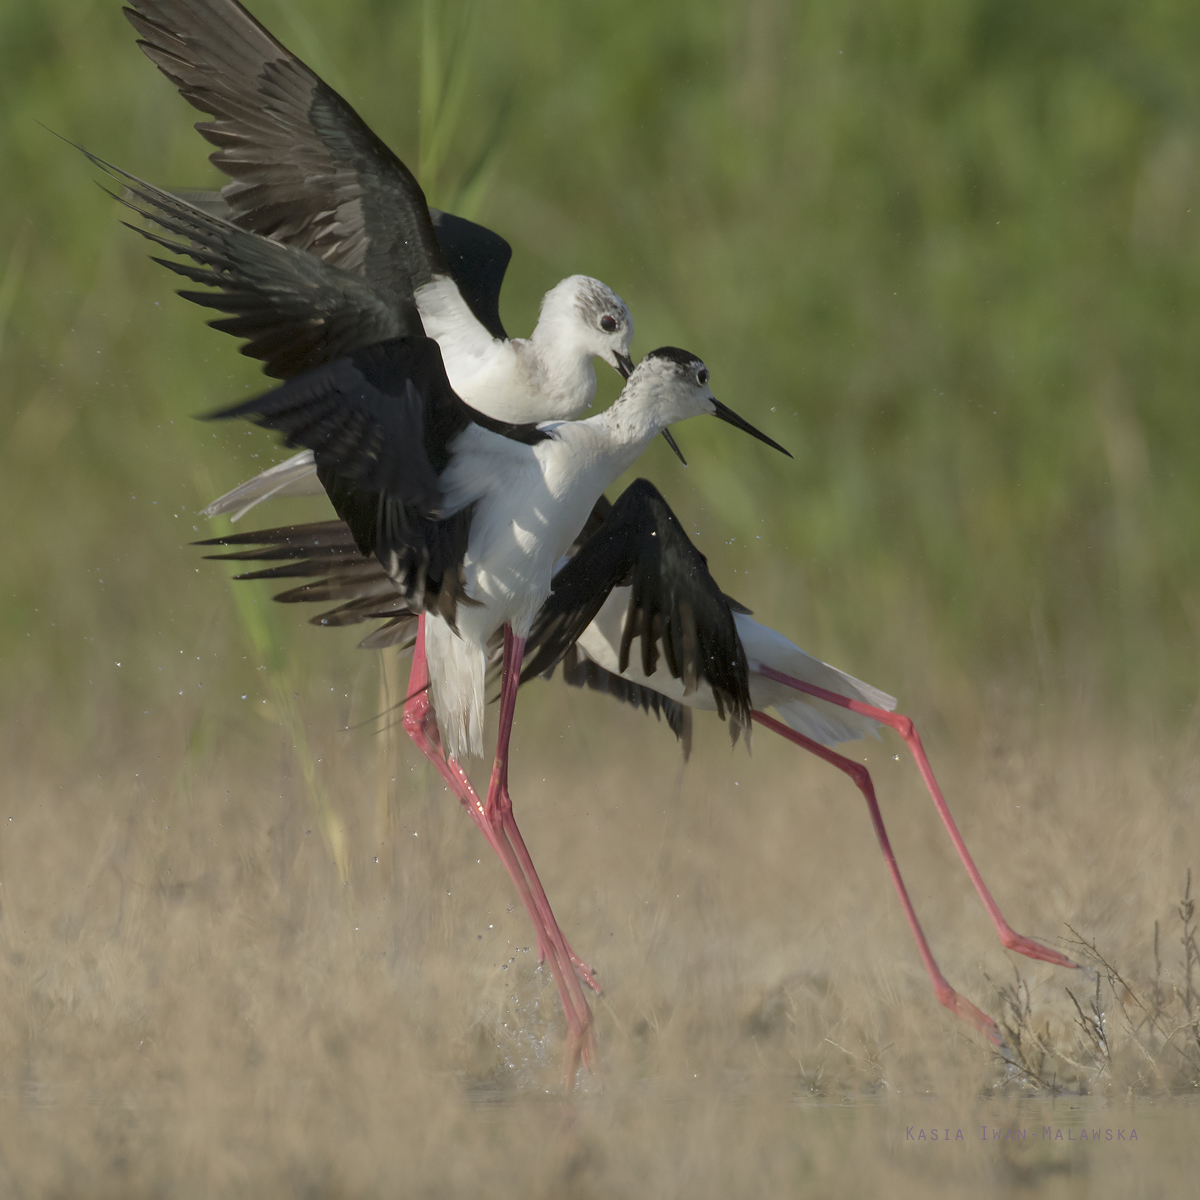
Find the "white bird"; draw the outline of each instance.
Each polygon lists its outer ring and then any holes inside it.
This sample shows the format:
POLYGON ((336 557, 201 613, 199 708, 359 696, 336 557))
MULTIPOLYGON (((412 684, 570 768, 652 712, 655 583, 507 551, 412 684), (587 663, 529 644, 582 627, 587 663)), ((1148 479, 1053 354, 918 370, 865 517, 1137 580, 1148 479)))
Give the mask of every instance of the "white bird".
POLYGON ((293 379, 274 391, 213 415, 247 417, 312 449, 323 484, 362 554, 373 554, 408 607, 427 616, 418 639, 409 696, 429 685, 438 724, 430 730, 428 708, 406 711, 406 727, 465 803, 517 883, 559 987, 569 1030, 565 1070, 572 1075, 577 1059, 592 1060, 591 1016, 573 967, 582 968, 559 931, 512 816, 507 780, 509 742, 526 635, 551 589, 553 570, 585 524, 602 492, 671 422, 710 413, 782 451, 774 442, 715 399, 703 361, 670 346, 652 352, 635 368, 617 400, 607 411, 583 421, 508 426, 471 410, 450 388, 434 341, 402 337, 361 351, 293 379), (482 753, 489 643, 502 629, 504 640, 497 750, 486 800, 481 806, 457 760, 482 753), (438 738, 448 753, 445 759, 435 753, 438 738))
MULTIPOLYGON (((624 303, 605 283, 574 274, 546 293, 531 337, 509 339, 499 317, 498 300, 511 249, 505 239, 469 221, 429 209, 417 180, 347 103, 234 0, 137 0, 124 12, 138 33, 141 48, 192 105, 215 118, 196 127, 217 149, 210 160, 231 178, 216 205, 200 196, 192 203, 119 172, 149 217, 183 240, 165 245, 200 262, 200 269, 157 259, 188 278, 220 288, 218 293, 181 293, 199 304, 229 313, 213 326, 250 340, 242 352, 265 360, 266 373, 285 379, 358 348, 399 336, 425 334, 438 341, 451 388, 470 405, 499 420, 514 422, 575 418, 591 404, 597 384, 592 360, 598 356, 627 377, 634 323, 624 303), (308 262, 274 250, 278 247, 307 253, 308 262)), ((310 455, 304 451, 265 480, 243 485, 238 501, 318 492, 310 455)), ((207 510, 211 516, 224 510, 222 498, 207 510)))

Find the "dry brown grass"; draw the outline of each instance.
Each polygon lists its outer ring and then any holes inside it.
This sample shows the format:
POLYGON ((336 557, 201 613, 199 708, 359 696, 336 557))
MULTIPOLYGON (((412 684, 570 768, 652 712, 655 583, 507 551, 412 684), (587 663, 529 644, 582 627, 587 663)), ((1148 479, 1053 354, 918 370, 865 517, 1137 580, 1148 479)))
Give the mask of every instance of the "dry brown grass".
MULTIPOLYGON (((1194 804, 1197 752, 1190 739, 1124 738, 1080 712, 1052 733, 1012 710, 994 713, 978 735, 925 730, 927 745, 981 868, 1016 928, 1082 952, 1100 973, 1076 976, 1009 956, 1001 949, 898 742, 865 748, 902 867, 943 969, 958 988, 1009 1026, 1010 1064, 936 1006, 886 878, 861 800, 843 777, 758 731, 750 760, 704 717, 694 760, 683 773, 666 729, 605 709, 600 698, 544 687, 522 699, 513 785, 519 817, 565 931, 607 986, 596 1007, 603 1070, 566 1101, 555 1088, 562 1029, 554 987, 536 964, 525 916, 471 824, 406 746, 398 746, 394 784, 381 789, 379 739, 333 732, 339 718, 315 684, 299 696, 319 777, 345 833, 346 880, 334 864, 296 754, 275 724, 225 725, 206 744, 185 717, 157 714, 129 727, 114 717, 85 748, 46 731, 33 704, 9 720, 0 831, 0 1193, 18 1196, 678 1196, 903 1194, 1182 1195, 1194 1163, 1194 1108, 1179 1096, 1198 1085, 1196 918, 1180 901, 1189 865, 1200 863, 1194 804), (1138 1128, 1137 1143, 1043 1142, 1042 1129, 1138 1128), (964 1143, 907 1142, 908 1128, 964 1130, 964 1143), (983 1142, 991 1129, 1026 1129, 1026 1141, 983 1142)), ((363 710, 371 708, 370 667, 359 662, 363 710)))

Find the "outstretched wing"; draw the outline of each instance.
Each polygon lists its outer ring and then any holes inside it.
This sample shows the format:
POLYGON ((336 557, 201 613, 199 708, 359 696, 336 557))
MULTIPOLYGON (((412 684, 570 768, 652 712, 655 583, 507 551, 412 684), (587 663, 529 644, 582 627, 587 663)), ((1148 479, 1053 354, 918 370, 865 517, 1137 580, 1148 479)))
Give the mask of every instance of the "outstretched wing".
POLYGON ((437 344, 428 338, 408 337, 380 343, 305 373, 266 394, 211 414, 213 418, 245 417, 284 434, 288 444, 312 449, 319 478, 362 553, 375 555, 402 595, 417 608, 438 612, 453 624, 456 605, 464 600, 462 565, 469 533, 471 508, 445 512, 439 476, 451 459, 450 443, 472 423, 505 438, 532 444, 551 436, 532 425, 507 425, 471 410, 450 388, 437 344))
POLYGON ((238 226, 313 253, 332 264, 363 275, 390 296, 403 297, 445 270, 423 192, 412 174, 341 97, 271 35, 235 0, 137 0, 123 11, 140 36, 138 44, 191 105, 215 118, 196 127, 217 149, 210 160, 233 180, 222 190, 238 226))
POLYGON ((241 353, 263 360, 266 374, 285 379, 371 344, 404 335, 420 335, 424 332, 414 301, 389 297, 363 276, 329 264, 311 254, 239 228, 212 211, 168 193, 84 150, 85 156, 125 188, 125 195, 111 194, 173 237, 164 237, 136 225, 128 226, 156 244, 191 260, 194 265, 153 256, 155 261, 190 280, 219 290, 208 292, 184 290, 179 293, 190 302, 231 315, 209 322, 214 328, 248 340, 241 353))
POLYGON ((709 574, 705 558, 691 543, 661 494, 647 480, 637 480, 620 496, 601 527, 554 577, 552 592, 531 630, 522 680, 550 670, 578 640, 616 586, 630 586, 631 594, 619 652, 619 670, 627 669, 634 638, 640 639, 640 664, 643 675, 653 676, 661 653, 670 674, 683 682, 686 695, 702 684, 711 687, 719 714, 728 713, 734 738, 749 725, 751 711, 747 660, 735 627, 732 606, 709 574))
MULTIPOLYGON (((448 270, 462 297, 479 323, 495 338, 506 339, 507 335, 499 315, 499 298, 512 250, 508 242, 498 234, 484 226, 435 208, 429 208, 439 248, 448 270)), ((176 197, 200 208, 208 214, 236 224, 233 211, 218 191, 175 191, 176 197)))
POLYGON ((231 553, 206 555, 210 558, 240 562, 267 562, 275 565, 235 575, 236 580, 304 580, 275 595, 274 599, 283 603, 312 602, 335 606, 311 618, 310 623, 326 627, 341 627, 378 619, 387 622, 362 639, 362 647, 378 649, 395 645, 406 648, 415 636, 417 611, 401 593, 375 556, 362 554, 348 525, 340 519, 240 533, 201 541, 196 545, 241 547, 231 553))

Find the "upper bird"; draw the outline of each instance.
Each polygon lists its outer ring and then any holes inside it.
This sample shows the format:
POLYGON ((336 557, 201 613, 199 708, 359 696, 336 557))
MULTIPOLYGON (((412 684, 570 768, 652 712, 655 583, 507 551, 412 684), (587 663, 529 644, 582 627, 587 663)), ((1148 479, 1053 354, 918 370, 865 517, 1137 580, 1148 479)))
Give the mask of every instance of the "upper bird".
POLYGON ((451 388, 469 404, 502 422, 574 418, 586 409, 596 393, 595 356, 628 377, 633 324, 627 307, 607 285, 581 274, 566 278, 544 296, 537 325, 529 339, 508 339, 496 305, 511 249, 503 238, 465 220, 430 210, 416 178, 345 100, 268 32, 237 0, 138 0, 124 12, 138 33, 140 47, 192 105, 215 118, 195 127, 216 149, 210 160, 232 179, 222 190, 219 212, 143 187, 140 196, 158 221, 165 215, 188 241, 169 247, 200 258, 207 271, 165 262, 184 275, 222 288, 220 293, 184 293, 189 299, 233 315, 213 322, 215 327, 251 339, 242 352, 264 360, 267 373, 286 379, 359 348, 400 336, 426 334, 438 341, 451 388), (314 256, 303 268, 263 247, 229 234, 231 228, 314 256))

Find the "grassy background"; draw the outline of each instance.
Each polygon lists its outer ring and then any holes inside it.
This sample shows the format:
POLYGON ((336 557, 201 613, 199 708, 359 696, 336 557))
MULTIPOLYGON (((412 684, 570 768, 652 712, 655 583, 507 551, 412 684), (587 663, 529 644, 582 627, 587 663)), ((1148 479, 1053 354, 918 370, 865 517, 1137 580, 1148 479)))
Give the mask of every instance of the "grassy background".
MULTIPOLYGON (((956 1030, 931 1002, 853 792, 759 737, 749 764, 703 716, 696 763, 679 775, 669 734, 589 697, 530 687, 518 715, 514 795, 566 932, 610 983, 600 1016, 609 1090, 573 1114, 525 1104, 554 1074, 559 1032, 543 977, 510 958, 528 941, 503 877, 406 747, 369 732, 382 695, 376 662, 346 633, 319 633, 183 545, 211 531, 195 512, 278 454, 260 431, 197 425, 191 415, 263 385, 256 368, 184 302, 54 130, 167 187, 217 184, 189 108, 139 53, 115 0, 0 6, 0 488, 7 568, 0 592, 0 679, 5 769, 0 812, 1 1098, 12 1130, 0 1150, 12 1194, 75 1190, 102 1176, 113 1195, 188 1191, 374 1194, 402 1163, 430 1195, 497 1163, 524 1194, 731 1193, 835 1184, 853 1160, 866 1188, 905 1161, 893 1135, 908 1109, 859 1107, 819 1136, 798 1131, 794 1099, 939 1094, 966 1125, 985 1097, 1048 1096, 1055 1078, 1118 1099, 1195 1086, 1187 1061, 1137 1023, 1110 1060, 1091 1048, 1055 973, 1023 968, 1053 1056, 1016 1076, 956 1030)), ((892 692, 917 719, 985 873, 1018 928, 1052 939, 1073 925, 1187 1030, 1191 1000, 1174 911, 1196 851, 1197 505, 1200 121, 1195 5, 888 0, 871 3, 480 4, 471 23, 452 5, 261 0, 253 11, 336 87, 421 175, 433 201, 488 222, 515 246, 501 311, 511 332, 528 332, 544 289, 575 270, 596 274, 621 292, 637 319, 636 354, 669 342, 703 353, 720 397, 792 449, 794 463, 699 420, 677 430, 689 469, 656 444, 640 463, 686 520, 727 589, 807 648, 892 692), (1154 922, 1165 938, 1155 977, 1154 922)), ((866 749, 918 907, 953 982, 999 1017, 1012 976, 892 743, 866 749)), ((906 1168, 912 1191, 1018 1185, 1129 1194, 1134 1159, 999 1159, 906 1168)))
MULTIPOLYGON (((811 647, 892 689, 936 704, 937 678, 1002 675, 1046 687, 1084 680, 1116 701, 1176 714, 1194 699, 1200 526, 1191 466, 1200 454, 1197 197, 1199 88, 1192 65, 1200 22, 1191 5, 938 3, 554 6, 479 6, 470 38, 453 54, 460 9, 434 7, 450 102, 434 105, 438 73, 419 74, 422 6, 386 3, 327 6, 264 0, 259 14, 346 94, 407 161, 422 165, 433 199, 465 208, 507 235, 516 248, 503 308, 510 329, 528 331, 542 291, 567 272, 587 270, 614 284, 638 320, 637 353, 669 341, 704 353, 721 396, 790 446, 797 461, 771 457, 705 421, 679 431, 694 464, 686 472, 656 446, 642 463, 697 529, 704 551, 751 605, 811 647)), ((140 646, 167 607, 191 624, 213 608, 209 591, 180 588, 177 521, 264 461, 265 436, 200 428, 187 418, 260 379, 227 338, 206 329, 88 181, 94 174, 37 121, 160 183, 179 186, 215 182, 189 108, 139 55, 116 2, 36 5, 0 3, 3 193, 0 197, 4 459, 1 483, 16 578, 0 598, 0 654, 11 671, 42 673, 55 658, 54 686, 81 692, 81 642, 124 625, 140 646), (67 655, 37 641, 47 590, 59 596, 55 639, 67 655), (104 593, 86 582, 103 565, 104 593)))

